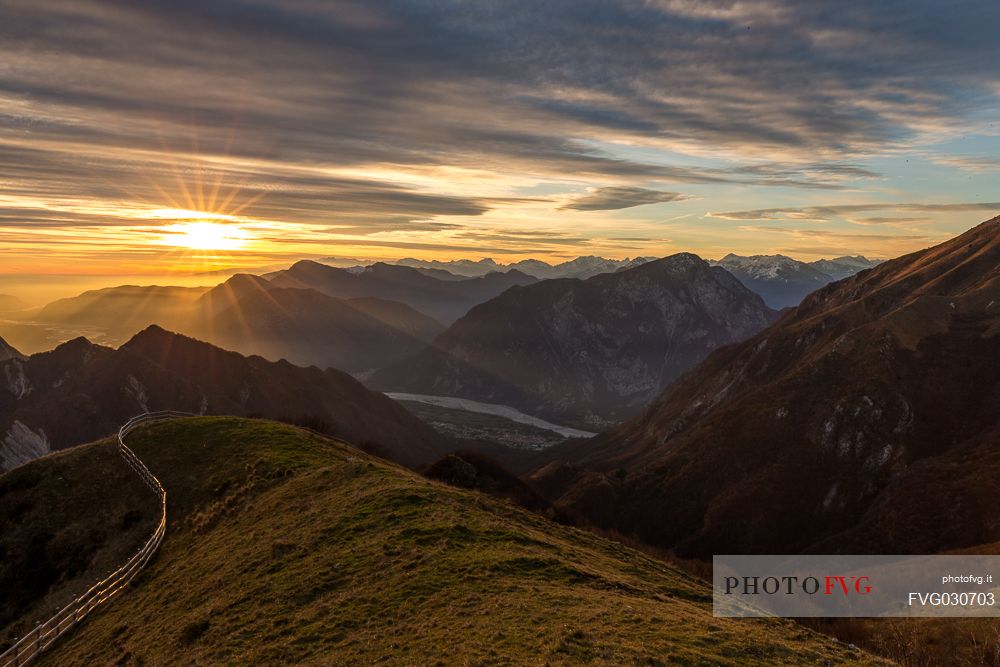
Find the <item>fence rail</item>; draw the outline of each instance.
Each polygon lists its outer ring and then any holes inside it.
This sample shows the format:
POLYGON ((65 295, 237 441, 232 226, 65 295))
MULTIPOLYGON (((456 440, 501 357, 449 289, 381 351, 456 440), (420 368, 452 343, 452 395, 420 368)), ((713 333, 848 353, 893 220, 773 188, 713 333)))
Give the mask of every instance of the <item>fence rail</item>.
POLYGON ((166 493, 161 483, 131 449, 125 443, 125 438, 136 429, 148 424, 194 415, 172 411, 161 411, 142 414, 131 419, 122 426, 117 435, 118 449, 125 462, 159 498, 161 507, 160 519, 153 533, 139 550, 119 568, 87 590, 46 621, 37 626, 0 656, 0 667, 24 667, 56 642, 60 637, 78 624, 95 608, 107 602, 123 589, 145 566, 160 546, 166 532, 166 493))

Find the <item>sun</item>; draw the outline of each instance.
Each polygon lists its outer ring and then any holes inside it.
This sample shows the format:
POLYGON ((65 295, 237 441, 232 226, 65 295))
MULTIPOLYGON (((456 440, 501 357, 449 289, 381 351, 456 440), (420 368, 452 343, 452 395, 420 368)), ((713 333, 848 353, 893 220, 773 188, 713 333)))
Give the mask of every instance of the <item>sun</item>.
POLYGON ((184 222, 166 226, 162 229, 166 233, 162 242, 167 245, 195 250, 216 251, 229 251, 238 250, 244 247, 250 239, 248 232, 235 224, 230 224, 202 220, 184 222))

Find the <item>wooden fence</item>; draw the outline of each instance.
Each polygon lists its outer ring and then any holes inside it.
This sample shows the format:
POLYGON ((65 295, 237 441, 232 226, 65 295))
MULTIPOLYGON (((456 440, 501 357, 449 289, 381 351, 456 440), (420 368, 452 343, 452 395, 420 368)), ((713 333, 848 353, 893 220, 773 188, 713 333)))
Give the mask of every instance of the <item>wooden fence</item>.
POLYGON ((94 609, 107 602, 125 587, 144 567, 160 546, 166 532, 166 493, 161 483, 131 449, 125 443, 125 438, 136 429, 147 424, 194 415, 171 411, 162 411, 140 415, 130 420, 120 428, 117 437, 119 452, 125 461, 150 489, 159 497, 161 508, 159 522, 152 534, 141 548, 119 568, 87 590, 0 655, 0 667, 22 667, 28 664, 84 619, 94 609))

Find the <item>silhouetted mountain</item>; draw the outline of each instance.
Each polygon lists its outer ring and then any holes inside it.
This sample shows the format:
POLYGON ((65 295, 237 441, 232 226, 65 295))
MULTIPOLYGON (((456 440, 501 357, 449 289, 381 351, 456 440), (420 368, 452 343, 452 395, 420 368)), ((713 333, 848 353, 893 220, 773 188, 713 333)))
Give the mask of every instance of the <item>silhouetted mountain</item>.
MULTIPOLYGON (((286 359, 294 364, 334 368, 353 373, 369 371, 401 359, 422 349, 444 327, 405 305, 378 299, 361 299, 348 301, 331 297, 311 289, 274 288, 264 281, 252 285, 232 306, 205 318, 189 328, 196 336, 219 346, 246 354, 257 354, 270 359, 286 359)), ((238 295, 235 288, 227 297, 238 295)))
POLYGON ((272 363, 258 357, 246 357, 152 326, 116 350, 93 345, 84 339, 73 340, 50 352, 0 363, 0 414, 0 467, 7 469, 45 453, 105 436, 132 416, 145 411, 169 409, 198 413, 269 417, 306 425, 413 466, 435 460, 449 449, 448 442, 392 400, 368 390, 351 377, 339 371, 297 367, 287 362, 272 363))
POLYGON ((273 287, 268 280, 258 276, 246 274, 236 274, 217 286, 207 291, 201 296, 197 305, 199 311, 198 316, 203 319, 209 319, 224 311, 237 306, 240 301, 248 297, 257 297, 268 291, 273 287))
POLYGON ((834 281, 833 278, 807 264, 782 255, 758 255, 747 257, 730 254, 721 260, 713 263, 724 268, 735 276, 747 287, 761 296, 770 308, 780 309, 798 305, 806 295, 834 281))
POLYGON ((188 323, 192 311, 209 288, 205 287, 194 288, 127 285, 88 291, 78 296, 58 300, 47 305, 33 319, 42 322, 67 326, 98 327, 110 342, 117 343, 126 340, 139 331, 153 324, 175 326, 188 323))
POLYGON ((373 374, 370 384, 385 390, 461 397, 513 406, 526 412, 570 424, 602 425, 630 416, 658 394, 667 383, 718 346, 744 339, 768 325, 775 313, 724 269, 711 267, 695 255, 680 254, 626 271, 601 275, 585 280, 553 280, 511 289, 500 296, 473 309, 438 338, 433 346, 414 357, 373 374))
POLYGON ((90 292, 48 305, 38 319, 72 329, 76 326, 86 333, 99 333, 102 342, 118 345, 152 324, 163 325, 223 347, 247 354, 257 354, 273 360, 284 358, 301 365, 331 366, 349 372, 369 371, 415 353, 444 329, 443 325, 404 304, 376 298, 342 300, 311 290, 276 288, 270 281, 254 275, 236 274, 217 287, 197 289, 125 286, 90 292))
POLYGON ((557 446, 550 456, 576 467, 552 465, 534 475, 541 488, 594 519, 687 554, 818 551, 924 553, 1000 540, 996 509, 1000 501, 1000 343, 1000 221, 999 217, 937 247, 895 259, 817 291, 770 328, 742 343, 721 349, 671 386, 641 417, 593 440, 557 446))
POLYGON ((0 361, 6 361, 15 358, 23 358, 23 355, 1 338, 0 339, 0 361))
POLYGON ((270 280, 275 287, 310 288, 338 298, 374 297, 402 302, 444 323, 450 323, 467 312, 471 307, 495 297, 510 287, 534 283, 536 279, 519 272, 491 273, 483 277, 454 281, 439 280, 424 274, 415 268, 379 263, 355 271, 336 268, 304 259, 285 271, 275 274, 270 280))

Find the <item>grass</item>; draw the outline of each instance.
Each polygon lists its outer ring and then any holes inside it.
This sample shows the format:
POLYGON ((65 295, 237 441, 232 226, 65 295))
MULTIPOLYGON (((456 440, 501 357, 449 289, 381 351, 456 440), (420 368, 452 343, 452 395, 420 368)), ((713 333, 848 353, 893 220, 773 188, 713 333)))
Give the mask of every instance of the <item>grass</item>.
MULTIPOLYGON (((875 664, 870 656, 788 621, 713 619, 707 586, 670 565, 589 532, 555 524, 504 501, 441 485, 312 433, 271 422, 225 418, 196 418, 154 426, 135 433, 130 443, 168 489, 169 533, 158 556, 125 594, 91 618, 41 660, 40 665, 244 665, 249 664, 534 665, 672 665, 875 664)), ((59 490, 64 504, 71 505, 107 463, 101 445, 77 449, 66 456, 83 472, 59 490)), ((56 457, 31 462, 22 474, 46 474, 56 457)))
POLYGON ((152 531, 159 516, 159 502, 121 459, 113 443, 108 441, 45 457, 44 464, 23 466, 0 477, 0 646, 8 646, 14 637, 21 636, 128 559, 152 531))

